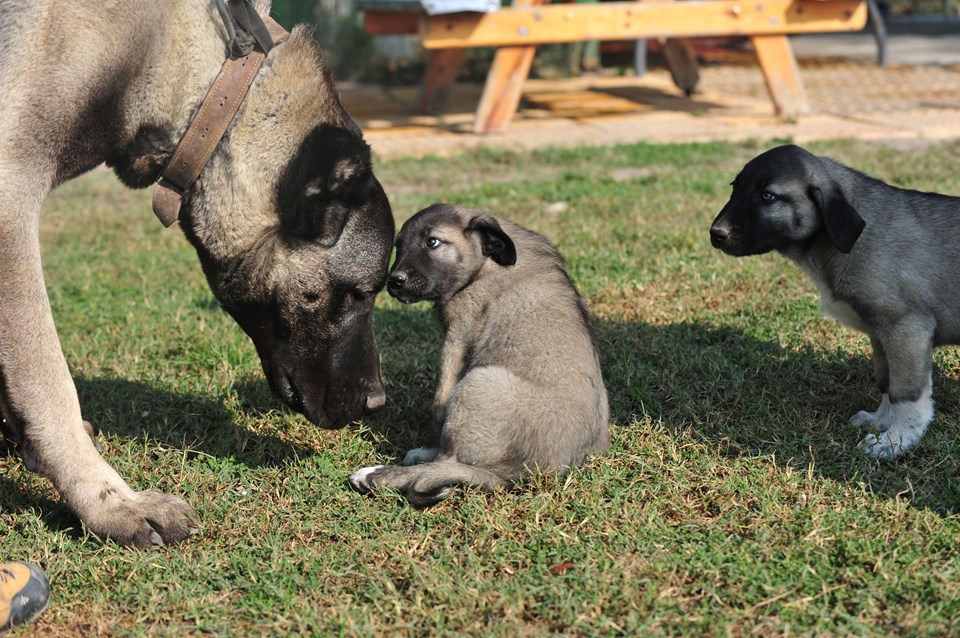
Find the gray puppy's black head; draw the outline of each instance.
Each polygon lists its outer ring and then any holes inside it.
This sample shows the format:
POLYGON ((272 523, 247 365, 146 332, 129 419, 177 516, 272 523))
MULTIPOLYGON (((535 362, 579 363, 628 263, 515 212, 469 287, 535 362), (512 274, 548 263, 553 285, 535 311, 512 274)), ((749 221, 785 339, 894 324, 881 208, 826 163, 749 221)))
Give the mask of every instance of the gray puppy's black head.
POLYGON ((712 245, 730 255, 739 256, 765 253, 774 250, 784 251, 808 244, 825 231, 838 251, 849 253, 866 224, 845 196, 822 159, 794 145, 784 145, 762 153, 746 164, 734 181, 732 195, 712 224, 710 232, 712 245))
POLYGON ((388 279, 388 293, 404 303, 423 301, 447 302, 458 292, 469 285, 483 265, 489 260, 503 268, 516 264, 517 255, 513 241, 504 231, 496 218, 482 211, 448 204, 436 204, 418 212, 405 223, 398 234, 396 242, 396 258, 388 279))

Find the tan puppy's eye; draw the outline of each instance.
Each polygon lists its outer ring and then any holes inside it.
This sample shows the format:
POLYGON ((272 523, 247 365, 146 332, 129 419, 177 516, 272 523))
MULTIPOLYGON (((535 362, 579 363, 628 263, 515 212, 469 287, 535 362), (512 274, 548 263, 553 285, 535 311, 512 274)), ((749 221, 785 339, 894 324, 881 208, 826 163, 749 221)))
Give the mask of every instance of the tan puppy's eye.
POLYGON ((761 194, 761 200, 766 203, 774 202, 777 198, 775 194, 769 191, 763 191, 761 194))
POLYGON ((429 237, 426 241, 427 247, 431 249, 435 249, 440 246, 442 242, 439 238, 433 237, 429 237))

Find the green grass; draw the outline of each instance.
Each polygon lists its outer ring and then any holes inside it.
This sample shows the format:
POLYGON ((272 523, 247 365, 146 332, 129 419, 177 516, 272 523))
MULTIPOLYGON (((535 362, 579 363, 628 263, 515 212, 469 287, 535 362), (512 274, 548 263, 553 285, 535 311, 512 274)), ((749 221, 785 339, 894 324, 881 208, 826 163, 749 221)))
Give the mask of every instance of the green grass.
MULTIPOLYGON (((177 231, 164 231, 150 213, 149 193, 126 191, 102 170, 56 190, 47 203, 42 232, 50 298, 85 413, 102 431, 103 454, 136 489, 158 489, 183 495, 201 513, 201 532, 183 545, 152 551, 126 550, 87 535, 44 478, 27 472, 15 456, 0 456, 0 536, 5 557, 38 561, 48 570, 55 590, 51 609, 25 635, 325 635, 372 636, 710 635, 956 635, 960 630, 960 431, 960 358, 955 348, 938 351, 934 392, 938 415, 920 447, 896 463, 875 463, 855 451, 860 433, 846 423, 854 411, 877 406, 867 339, 820 317, 813 287, 796 267, 774 254, 736 260, 710 248, 707 231, 741 165, 766 146, 715 144, 552 150, 528 154, 481 151, 453 158, 379 161, 378 170, 399 221, 439 199, 485 208, 551 236, 567 257, 570 273, 594 312, 614 424, 610 453, 563 479, 537 477, 525 486, 494 494, 464 493, 431 510, 416 512, 388 493, 365 499, 346 488, 345 477, 361 466, 395 459, 420 441, 434 389, 442 334, 429 308, 379 297, 375 319, 389 401, 383 412, 341 432, 318 431, 271 399, 252 345, 213 301, 190 247, 177 231)), ((838 141, 812 148, 901 186, 960 194, 960 143, 914 149, 838 141)))

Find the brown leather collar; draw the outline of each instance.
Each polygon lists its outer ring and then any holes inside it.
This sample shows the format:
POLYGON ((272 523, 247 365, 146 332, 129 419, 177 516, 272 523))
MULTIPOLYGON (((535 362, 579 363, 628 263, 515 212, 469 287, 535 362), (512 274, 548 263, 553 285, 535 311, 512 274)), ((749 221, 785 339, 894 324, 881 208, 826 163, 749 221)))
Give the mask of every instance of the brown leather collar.
MULTIPOLYGON (((207 93, 198 111, 163 171, 153 198, 153 211, 166 228, 179 218, 183 195, 194 183, 209 160, 233 119, 259 70, 265 57, 263 52, 255 50, 241 58, 227 58, 207 93)), ((275 45, 287 40, 289 33, 271 18, 267 16, 263 20, 275 45)))

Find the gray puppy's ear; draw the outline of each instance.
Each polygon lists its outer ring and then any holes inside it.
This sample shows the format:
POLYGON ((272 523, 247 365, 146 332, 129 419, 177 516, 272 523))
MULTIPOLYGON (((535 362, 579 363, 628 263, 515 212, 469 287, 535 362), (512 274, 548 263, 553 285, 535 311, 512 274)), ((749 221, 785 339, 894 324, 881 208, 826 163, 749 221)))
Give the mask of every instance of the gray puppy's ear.
POLYGON ((845 254, 850 252, 865 227, 866 223, 853 206, 849 203, 835 183, 831 183, 826 192, 816 186, 810 186, 810 197, 816 203, 831 241, 838 250, 845 254))
POLYGON ((483 214, 475 216, 470 220, 466 228, 467 232, 476 232, 480 234, 482 251, 483 255, 489 257, 502 266, 513 266, 516 262, 517 256, 515 246, 512 240, 503 230, 495 218, 490 215, 483 214))

